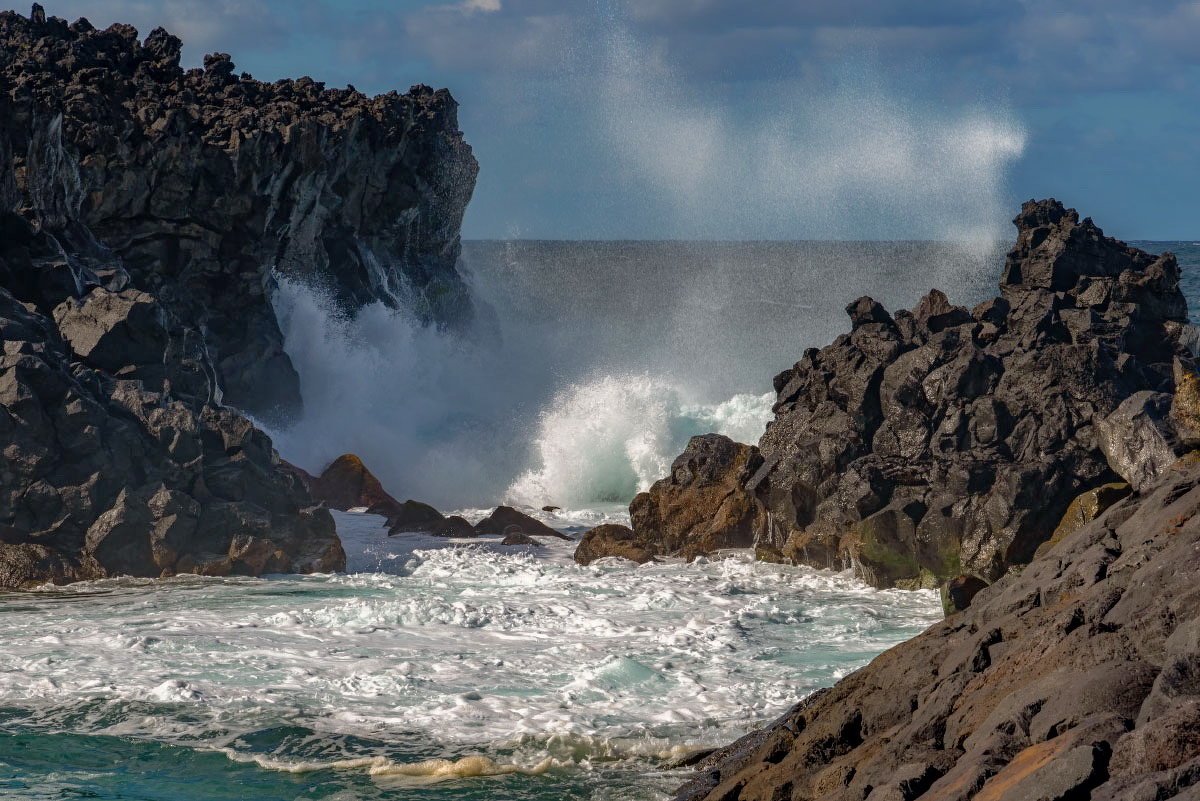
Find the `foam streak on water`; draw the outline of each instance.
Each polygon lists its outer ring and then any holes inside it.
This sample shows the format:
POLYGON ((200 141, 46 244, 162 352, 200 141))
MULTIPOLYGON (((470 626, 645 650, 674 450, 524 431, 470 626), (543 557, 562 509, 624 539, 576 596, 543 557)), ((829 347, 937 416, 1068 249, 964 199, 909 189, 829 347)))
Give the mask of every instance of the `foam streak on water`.
POLYGON ((939 615, 933 594, 871 590, 843 575, 752 562, 743 556, 710 562, 578 567, 569 560, 570 542, 538 550, 501 548, 492 541, 438 548, 432 538, 388 539, 373 516, 338 514, 354 570, 371 571, 339 576, 103 582, 0 599, 0 725, 3 789, 21 787, 23 797, 54 797, 69 788, 143 798, 223 798, 221 787, 236 785, 255 798, 654 798, 680 779, 663 762, 694 747, 721 744, 933 622, 939 615))

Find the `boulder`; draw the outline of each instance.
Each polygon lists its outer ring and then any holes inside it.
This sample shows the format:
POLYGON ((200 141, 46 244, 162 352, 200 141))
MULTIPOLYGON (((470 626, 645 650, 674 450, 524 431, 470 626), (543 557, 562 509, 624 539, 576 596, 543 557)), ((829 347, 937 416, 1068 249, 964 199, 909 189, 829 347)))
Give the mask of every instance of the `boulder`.
POLYGON ((352 454, 344 454, 336 459, 316 478, 311 481, 309 488, 314 499, 325 503, 331 508, 344 511, 354 508, 365 508, 374 513, 391 517, 402 505, 384 490, 380 482, 367 468, 360 458, 352 454))
POLYGON ((1097 422, 1096 427, 1100 446, 1113 470, 1119 475, 1137 492, 1152 485, 1164 471, 1180 457, 1184 451, 1171 424, 1172 394, 1143 391, 1126 398, 1115 411, 1097 422))
POLYGON ((523 533, 532 536, 552 537, 569 541, 570 537, 557 531, 543 523, 509 506, 499 506, 488 516, 475 525, 475 533, 482 535, 506 535, 507 530, 510 526, 514 526, 523 533))
POLYGON ((617 557, 636 562, 640 564, 652 561, 658 554, 657 538, 644 539, 628 527, 616 524, 605 524, 590 530, 583 535, 574 553, 573 560, 582 565, 588 565, 598 559, 606 557, 617 557))
POLYGON ((746 548, 754 546, 756 534, 766 523, 765 511, 752 493, 743 487, 762 463, 757 448, 738 443, 722 435, 710 434, 692 438, 684 452, 674 461, 670 476, 655 483, 647 492, 639 494, 630 505, 631 524, 640 541, 656 543, 654 553, 672 553, 690 559, 725 548, 746 548))
POLYGON ((1025 203, 1015 221, 1018 239, 1006 258, 999 296, 968 311, 934 289, 909 311, 890 313, 870 297, 849 304, 850 330, 822 349, 809 348, 793 366, 775 377, 774 417, 756 446, 692 442, 668 475, 630 505, 632 526, 642 539, 655 539, 655 552, 689 557, 724 547, 753 545, 760 557, 854 571, 878 587, 937 587, 961 575, 991 583, 1032 559, 1082 492, 1123 479, 1137 491, 1149 486, 1188 445, 1171 427, 1190 430, 1191 384, 1175 377, 1194 374, 1196 330, 1189 325, 1176 257, 1151 255, 1104 235, 1098 226, 1052 199, 1025 203))
POLYGON ((461 536, 461 533, 443 534, 445 532, 456 531, 457 526, 432 506, 410 499, 402 504, 394 501, 375 505, 368 508, 369 513, 387 516, 386 524, 391 535, 410 532, 422 532, 435 533, 447 536, 461 536))
POLYGON ((476 532, 471 524, 461 516, 454 515, 445 518, 441 521, 433 524, 429 529, 429 533, 439 536, 450 538, 467 538, 476 536, 476 532))
POLYGON ((970 801, 1101 799, 1107 801, 1197 797, 1200 781, 1200 586, 1195 555, 1200 546, 1200 462, 1185 459, 1163 474, 1156 483, 1066 534, 1053 549, 981 590, 966 608, 793 707, 772 723, 699 760, 694 776, 674 794, 677 801, 774 801, 778 799, 970 801))
POLYGON ((1050 538, 1038 548, 1036 555, 1040 556, 1073 532, 1095 519, 1116 503, 1129 496, 1132 490, 1128 483, 1116 482, 1103 485, 1083 493, 1073 500, 1050 538))
POLYGON ((504 538, 500 544, 507 546, 532 546, 541 547, 541 544, 525 533, 519 526, 513 525, 508 525, 504 532, 504 538))

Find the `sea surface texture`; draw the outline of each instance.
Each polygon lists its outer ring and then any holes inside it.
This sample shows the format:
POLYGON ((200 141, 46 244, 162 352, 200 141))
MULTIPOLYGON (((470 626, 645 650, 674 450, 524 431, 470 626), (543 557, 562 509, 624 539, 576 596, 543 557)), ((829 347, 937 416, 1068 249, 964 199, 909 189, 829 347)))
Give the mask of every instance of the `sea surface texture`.
MULTIPOLYGON (((569 542, 506 549, 494 538, 448 541, 417 535, 388 537, 378 516, 335 513, 350 558, 348 575, 222 579, 118 580, 0 596, 0 797, 30 799, 478 799, 524 801, 660 799, 687 774, 671 765, 696 749, 724 744, 942 617, 935 593, 871 590, 847 575, 755 562, 741 552, 692 563, 574 565, 569 542)), ((335 328, 318 302, 285 286, 281 309, 293 317, 289 345, 314 417, 278 439, 284 456, 299 452, 314 462, 378 442, 369 464, 399 496, 422 496, 404 480, 430 477, 426 498, 448 510, 509 500, 536 506, 551 500, 575 510, 541 517, 570 534, 623 516, 622 502, 663 470, 689 434, 716 428, 753 440, 770 412, 770 376, 847 326, 840 307, 861 294, 873 294, 893 308, 912 304, 931 285, 943 286, 957 303, 987 298, 999 265, 995 253, 973 262, 920 243, 691 245, 474 243, 465 253, 476 264, 476 290, 493 308, 496 351, 472 353, 390 318, 362 315, 354 328, 335 328)), ((1178 252, 1195 322, 1200 300, 1200 244, 1138 243, 1140 247, 1178 252)))

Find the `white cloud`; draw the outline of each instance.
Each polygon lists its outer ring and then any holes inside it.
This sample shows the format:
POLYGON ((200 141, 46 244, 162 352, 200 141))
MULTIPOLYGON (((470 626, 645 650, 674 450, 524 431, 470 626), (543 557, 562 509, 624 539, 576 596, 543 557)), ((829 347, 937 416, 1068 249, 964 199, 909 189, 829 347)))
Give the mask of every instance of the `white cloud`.
POLYGON ((465 0, 460 7, 465 11, 470 12, 478 11, 483 12, 498 12, 502 9, 501 0, 465 0))

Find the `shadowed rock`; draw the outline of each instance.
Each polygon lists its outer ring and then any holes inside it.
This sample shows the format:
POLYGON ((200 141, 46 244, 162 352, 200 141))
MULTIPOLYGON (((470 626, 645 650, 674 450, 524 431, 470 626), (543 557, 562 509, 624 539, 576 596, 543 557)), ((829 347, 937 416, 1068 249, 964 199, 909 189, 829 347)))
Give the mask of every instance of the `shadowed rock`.
POLYGON ((488 516, 474 526, 475 533, 482 535, 507 535, 509 527, 515 527, 523 533, 532 536, 544 536, 567 540, 572 538, 557 531, 543 523, 511 507, 505 506, 499 506, 488 516))
MULTIPOLYGON (((759 557, 854 571, 879 587, 935 587, 957 576, 973 575, 988 584, 1030 560, 1080 493, 1123 478, 1139 490, 1153 483, 1183 450, 1171 422, 1175 374, 1193 374, 1196 332, 1189 324, 1174 256, 1153 256, 1105 236, 1096 225, 1054 200, 1024 203, 1000 284, 1001 295, 968 312, 934 289, 910 311, 890 313, 868 297, 847 306, 852 328, 824 349, 808 349, 798 363, 775 378, 775 415, 757 446, 739 459, 709 457, 701 482, 674 472, 630 506, 633 529, 661 553, 694 556, 734 544, 753 544, 759 557)), ((1199 390, 1176 402, 1180 420, 1189 414, 1199 390)), ((721 445, 720 454, 733 454, 733 445, 721 445)))
POLYGON ((1123 498, 1071 533, 1018 573, 1008 574, 976 594, 969 608, 876 658, 870 665, 801 703, 772 724, 701 760, 696 776, 676 792, 678 801, 773 801, 777 799, 971 801, 1063 801, 1080 798, 1132 801, 1193 797, 1200 788, 1200 596, 1195 555, 1200 546, 1200 462, 1187 458, 1168 468, 1143 495, 1123 498))
MULTIPOLYGON (((23 280, 45 289, 54 306, 89 282, 119 293, 129 280, 203 337, 227 400, 261 418, 286 419, 300 410, 299 382, 269 300, 279 276, 327 290, 345 312, 376 302, 392 307, 405 305, 422 321, 452 326, 464 324, 472 313, 465 285, 456 269, 462 216, 473 189, 477 165, 457 126, 457 104, 447 91, 417 85, 408 92, 368 97, 351 88, 329 89, 308 77, 265 84, 237 71, 228 53, 205 56, 203 69, 182 69, 180 40, 158 27, 141 40, 133 27, 119 24, 99 31, 85 20, 70 24, 36 9, 29 19, 12 12, 0 12, 0 211, 19 210, 50 236, 47 248, 27 254, 31 269, 23 280)), ((22 296, 5 278, 0 283, 22 296)))

